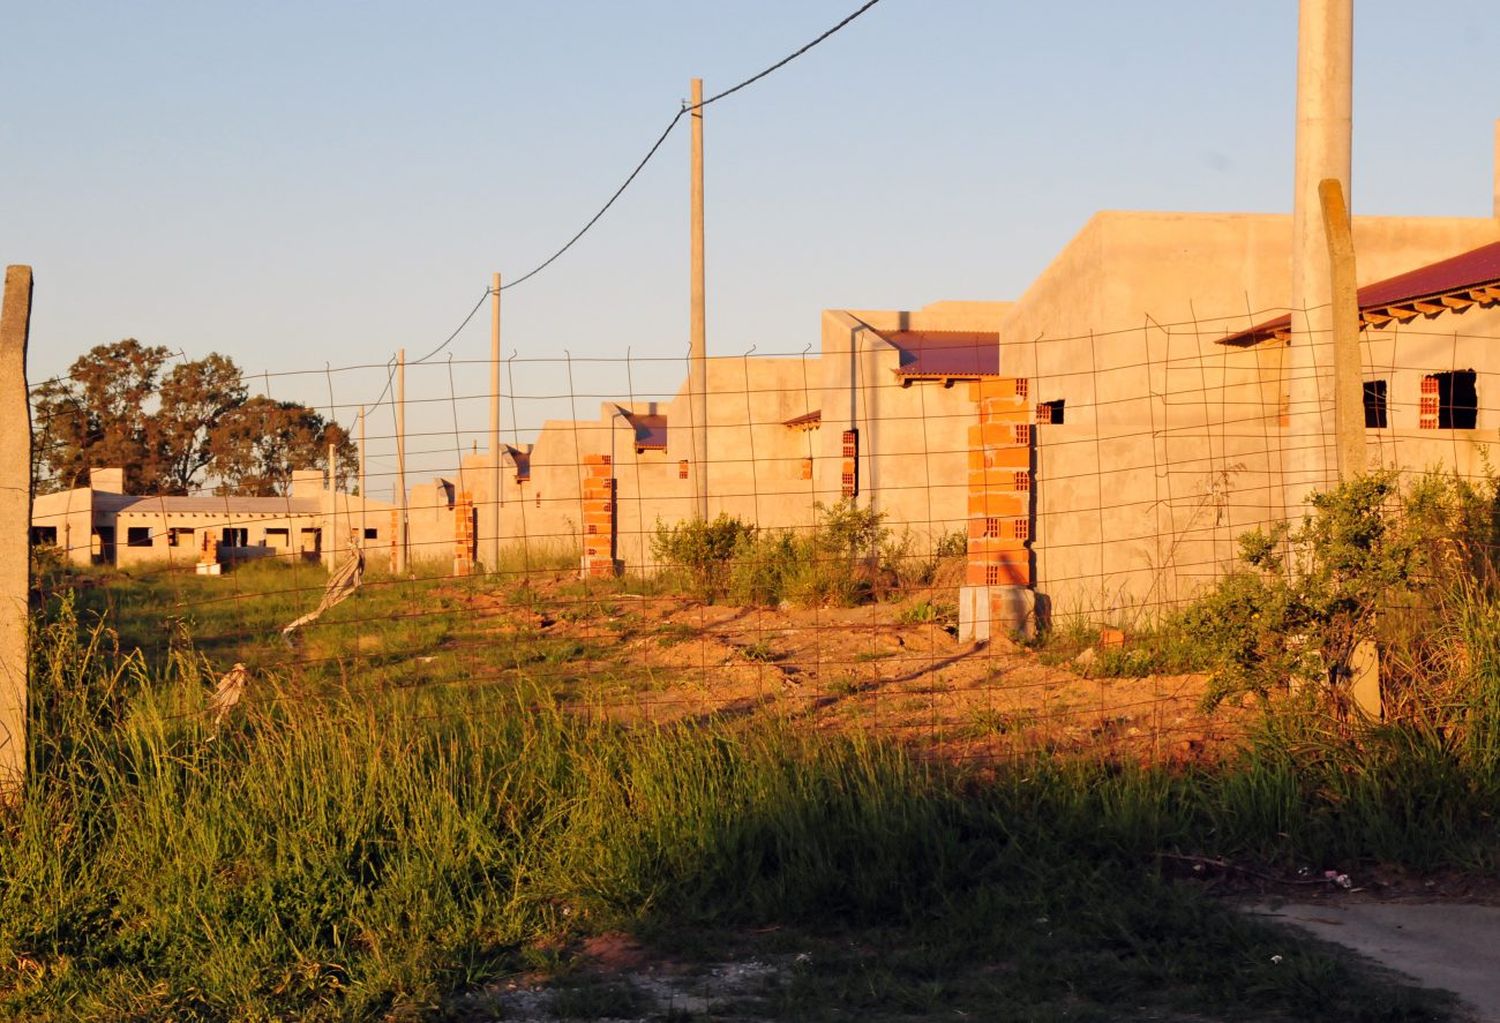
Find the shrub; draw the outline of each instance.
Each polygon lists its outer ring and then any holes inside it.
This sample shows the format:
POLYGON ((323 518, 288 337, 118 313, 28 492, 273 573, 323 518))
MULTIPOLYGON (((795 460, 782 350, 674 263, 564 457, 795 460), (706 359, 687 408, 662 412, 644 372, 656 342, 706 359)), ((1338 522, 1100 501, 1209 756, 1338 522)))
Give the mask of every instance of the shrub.
POLYGON ((1356 643, 1371 638, 1415 681, 1437 686, 1455 674, 1431 641, 1435 636, 1454 650, 1480 649, 1488 644, 1476 619, 1459 613, 1482 605, 1493 609, 1494 484, 1482 486, 1431 473, 1401 492, 1394 473, 1384 472, 1355 478, 1310 499, 1309 513, 1296 529, 1285 523, 1240 537, 1242 569, 1228 576, 1173 621, 1200 644, 1213 666, 1209 703, 1247 692, 1264 697, 1280 687, 1305 688, 1308 693, 1335 696, 1356 643), (1467 619, 1476 625, 1465 635, 1454 629, 1467 619))
POLYGON ((729 577, 729 597, 738 603, 772 605, 780 603, 784 596, 788 573, 802 555, 795 538, 788 531, 761 531, 741 541, 736 547, 729 577))
POLYGON ((688 584, 702 599, 711 600, 725 593, 730 577, 732 559, 741 547, 754 539, 757 529, 735 517, 722 513, 713 520, 691 519, 669 527, 658 521, 651 543, 652 554, 657 561, 674 566, 684 573, 688 584))

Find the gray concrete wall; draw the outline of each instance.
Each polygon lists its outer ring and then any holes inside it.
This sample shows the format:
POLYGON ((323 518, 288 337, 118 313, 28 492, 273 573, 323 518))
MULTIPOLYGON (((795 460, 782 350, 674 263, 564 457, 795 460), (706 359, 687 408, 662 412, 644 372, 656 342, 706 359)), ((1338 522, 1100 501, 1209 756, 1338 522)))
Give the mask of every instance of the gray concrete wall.
MULTIPOLYGON (((1275 315, 1287 301, 1290 217, 1269 215, 1124 213, 1099 213, 1002 318, 1002 373, 1030 378, 1036 401, 1066 400, 1066 423, 1037 430, 1037 587, 1056 613, 1116 617, 1189 596, 1232 564, 1238 533, 1281 515, 1281 462, 1286 439, 1280 420, 1286 386, 1279 344, 1232 350, 1214 341, 1275 315)), ((1355 218, 1354 229, 1360 284, 1394 275, 1500 238, 1500 224, 1486 218, 1355 218)), ((1418 436, 1401 459, 1435 457, 1445 444, 1418 436)), ((1400 362, 1439 358, 1402 343, 1400 362)), ((1383 356, 1367 341, 1367 358, 1379 365, 1383 356)), ((1413 389, 1393 379, 1393 395, 1413 389)), ((1438 368, 1451 368, 1451 351, 1438 368)))

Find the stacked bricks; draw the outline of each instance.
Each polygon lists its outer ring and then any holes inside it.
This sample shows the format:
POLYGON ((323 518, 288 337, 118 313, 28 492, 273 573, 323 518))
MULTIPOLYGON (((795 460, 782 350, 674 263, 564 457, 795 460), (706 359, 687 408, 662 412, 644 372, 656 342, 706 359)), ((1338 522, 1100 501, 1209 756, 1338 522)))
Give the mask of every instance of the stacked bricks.
POLYGON ((1422 377, 1420 388, 1419 428, 1425 430, 1435 430, 1439 427, 1440 385, 1438 378, 1432 374, 1422 377))
POLYGON ((1030 586, 1031 488, 1032 408, 1028 401, 1027 379, 987 379, 970 383, 971 397, 978 406, 978 423, 969 428, 968 461, 968 560, 965 582, 971 586, 1030 586))
POLYGON ((473 573, 475 558, 475 525, 474 504, 471 492, 463 491, 456 496, 454 509, 455 521, 455 531, 454 572, 455 576, 468 576, 473 573))
POLYGON ((841 493, 842 497, 849 498, 857 496, 859 491, 858 480, 858 431, 854 429, 844 430, 842 436, 841 493))
POLYGON ((607 455, 588 454, 583 456, 582 508, 584 553, 582 558, 581 573, 584 578, 609 578, 619 574, 620 566, 615 557, 616 533, 616 481, 612 476, 612 458, 607 455))

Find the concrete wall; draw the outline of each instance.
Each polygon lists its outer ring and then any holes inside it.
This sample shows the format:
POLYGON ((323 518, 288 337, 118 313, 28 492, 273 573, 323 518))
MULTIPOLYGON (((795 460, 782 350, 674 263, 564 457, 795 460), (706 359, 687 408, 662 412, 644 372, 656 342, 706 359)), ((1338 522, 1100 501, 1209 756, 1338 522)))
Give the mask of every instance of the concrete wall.
MULTIPOLYGON (((1280 474, 1284 393, 1280 345, 1230 349, 1214 341, 1284 311, 1289 283, 1290 217, 1269 215, 1124 213, 1099 213, 1002 318, 1001 373, 1030 378, 1037 401, 1065 400, 1065 422, 1037 428, 1037 587, 1055 614, 1130 615, 1140 606, 1183 599, 1232 563, 1238 533, 1282 514, 1280 474)), ((1496 220, 1446 218, 1355 218, 1359 283, 1369 283, 1495 240, 1500 234, 1496 220)), ((1443 443, 1416 437, 1419 446, 1396 460, 1436 456, 1443 443)), ((1402 344, 1402 361, 1437 359, 1440 353, 1402 344)), ((1366 357, 1379 365, 1382 352, 1372 343, 1366 357)), ((1408 384, 1393 379, 1393 394, 1404 394, 1408 384)), ((1451 368, 1451 350, 1437 367, 1451 368)))
MULTIPOLYGON (((895 530, 910 529, 921 547, 937 536, 966 528, 967 428, 975 422, 975 406, 966 385, 939 381, 902 382, 899 352, 877 332, 900 330, 995 330, 1005 304, 945 302, 915 311, 828 312, 823 316, 822 350, 804 357, 717 357, 708 359, 708 482, 710 518, 725 513, 768 528, 806 528, 814 524, 816 503, 835 504, 841 497, 842 433, 851 427, 859 432, 859 504, 884 512, 895 530), (822 423, 787 426, 788 422, 818 410, 822 423)), ((501 456, 501 534, 507 550, 526 543, 535 552, 582 549, 584 459, 607 454, 616 482, 616 553, 628 570, 655 568, 649 546, 659 524, 671 525, 694 517, 694 473, 686 380, 675 396, 664 402, 604 402, 595 420, 549 420, 528 448, 525 480, 509 453, 501 456), (667 417, 665 449, 639 447, 631 415, 667 417)), ((492 458, 488 452, 466 456, 451 478, 412 489, 410 498, 413 557, 446 557, 452 535, 451 494, 468 490, 480 510, 478 548, 487 551, 492 458)))

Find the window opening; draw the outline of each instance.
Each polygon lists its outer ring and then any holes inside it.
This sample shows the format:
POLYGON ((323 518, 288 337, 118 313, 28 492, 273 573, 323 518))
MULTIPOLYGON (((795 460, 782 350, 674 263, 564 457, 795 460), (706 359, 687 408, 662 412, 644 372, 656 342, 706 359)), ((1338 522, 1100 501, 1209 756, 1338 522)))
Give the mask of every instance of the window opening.
POLYGON ((1422 378, 1419 428, 1426 429, 1476 429, 1478 403, 1477 394, 1477 374, 1473 369, 1431 374, 1422 378))
POLYGON ((127 527, 127 547, 149 547, 154 546, 150 527, 127 527))
POLYGON ((1036 420, 1037 424, 1063 425, 1065 416, 1065 399, 1058 399, 1039 403, 1036 409, 1036 420))
POLYGON ((1363 382, 1363 401, 1365 425, 1366 429, 1383 429, 1388 427, 1388 382, 1384 380, 1372 380, 1363 382))

